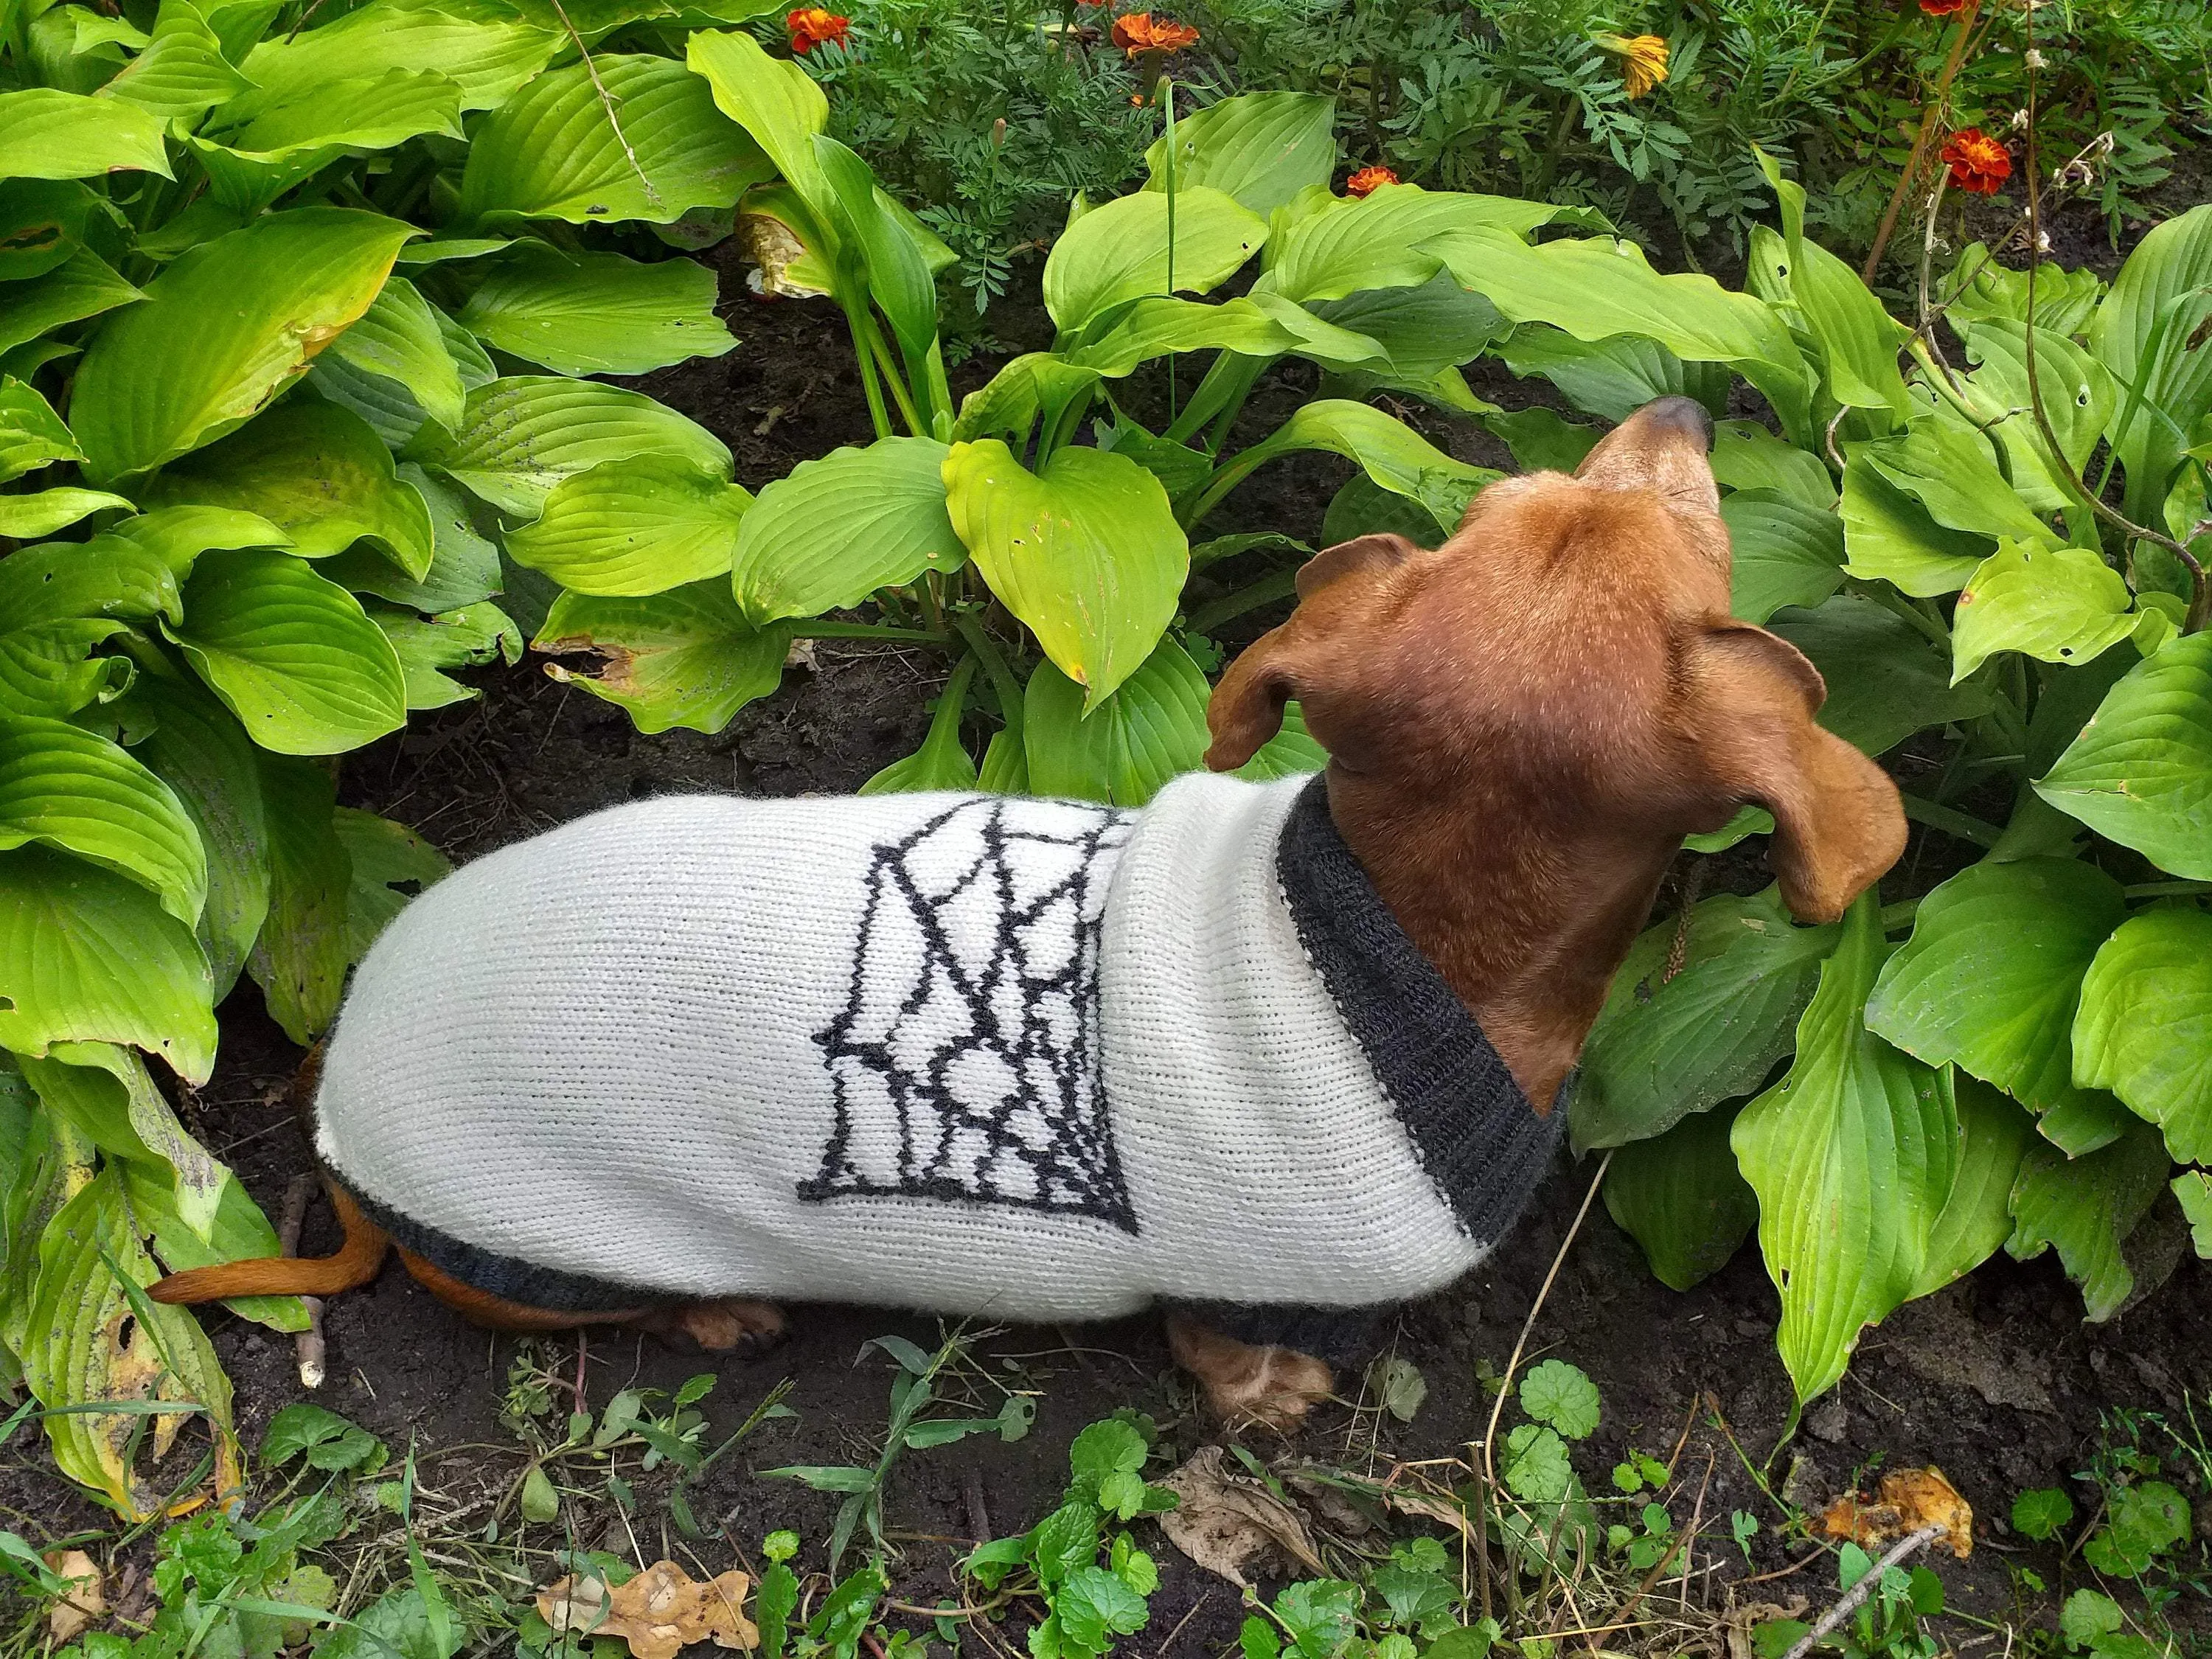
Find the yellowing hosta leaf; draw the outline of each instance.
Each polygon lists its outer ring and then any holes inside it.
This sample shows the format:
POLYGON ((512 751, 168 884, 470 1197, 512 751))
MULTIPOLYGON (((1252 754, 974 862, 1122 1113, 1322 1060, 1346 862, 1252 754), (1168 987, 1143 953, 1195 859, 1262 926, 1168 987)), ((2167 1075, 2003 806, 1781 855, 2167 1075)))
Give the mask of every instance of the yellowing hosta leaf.
POLYGON ((0 851, 36 841, 111 869, 153 891, 166 909, 189 927, 197 922, 206 895, 207 866, 192 825, 171 789, 121 747, 63 720, 0 715, 0 851))
POLYGON ((0 483, 58 461, 81 459, 71 434, 40 393, 27 384, 11 376, 0 376, 0 483))
POLYGON ((2125 921, 2098 952, 2082 983, 2080 1008, 2074 1020, 2075 1080, 2086 1087, 2108 1088, 2137 1114, 2161 1127, 2172 1157, 2181 1163, 2202 1163, 2212 1157, 2212 914, 2180 907, 2151 911, 2125 921))
POLYGON ((279 527, 289 538, 288 550, 301 557, 319 558, 342 551, 363 538, 373 538, 409 574, 419 580, 430 568, 434 543, 428 508, 419 493, 397 477, 391 453, 362 418, 334 404, 296 396, 257 417, 240 429, 165 469, 144 485, 143 498, 152 506, 204 505, 252 514, 279 527))
POLYGON ((1572 1101, 1571 1125, 1577 1149, 1622 1146, 1662 1133, 1686 1116, 1756 1089, 1791 1048, 1794 1032, 1838 936, 1835 927, 1797 927, 1772 889, 1753 897, 1716 896, 1695 907, 1680 971, 1669 979, 1664 975, 1680 927, 1672 918, 1641 935, 1620 969, 1584 1050, 1580 1081, 1572 1101))
POLYGON ((263 990, 268 1011, 294 1042, 306 1047, 319 1037, 337 1012, 349 963, 352 872, 349 855, 337 833, 333 815, 334 781, 327 769, 309 761, 265 755, 257 757, 269 825, 270 902, 267 917, 248 959, 247 971, 263 990))
POLYGON ((585 252, 571 258, 542 243, 525 242, 502 257, 461 311, 457 320, 488 345, 564 374, 639 374, 699 356, 718 356, 734 348, 736 340, 714 313, 718 283, 711 269, 681 256, 648 265, 612 252, 585 252))
POLYGON ((1729 532, 1732 550, 1731 614, 1742 620, 1759 624, 1785 606, 1817 607, 1838 589, 1844 580, 1844 528, 1833 508, 1817 507, 1771 489, 1737 489, 1721 501, 1721 514, 1729 532))
POLYGON ((28 280, 0 284, 0 353, 27 343, 50 330, 143 300, 147 296, 89 251, 78 250, 57 267, 28 280))
POLYGON ((1518 240, 1540 226, 1562 219, 1582 223, 1592 216, 1585 210, 1509 198, 1426 190, 1413 185, 1384 185, 1363 198, 1331 198, 1286 226, 1281 245, 1271 248, 1261 286, 1291 300, 1310 303, 1339 300, 1366 290, 1417 286, 1431 281, 1445 263, 1439 252, 1424 246, 1435 238, 1458 231, 1489 230, 1518 240))
POLYGON ((1188 568, 1188 542, 1158 479, 1134 462, 1115 453, 1071 446, 1054 453, 1040 474, 1024 469, 1000 441, 989 439, 952 446, 941 467, 951 522, 994 592, 1037 636, 1040 645, 1062 672, 1085 687, 1093 709, 1148 658, 1173 616, 1188 568))
MULTIPOLYGON (((606 463, 569 477, 550 492, 540 519, 510 533, 507 550, 518 562, 544 572, 573 592, 605 596, 633 596, 653 593, 727 573, 752 496, 698 464, 672 456, 647 455, 629 461, 606 463)), ((817 558, 822 550, 817 541, 808 550, 817 558)))
POLYGON ((791 638, 783 627, 754 628, 739 611, 726 581, 710 580, 647 597, 610 599, 564 592, 552 607, 532 647, 549 654, 580 656, 594 659, 588 670, 550 664, 548 673, 627 709, 641 732, 650 734, 678 726, 710 733, 720 732, 743 706, 776 690, 791 638))
POLYGON ((40 1268, 28 1327, 31 1337, 21 1356, 26 1382, 42 1403, 55 1409, 103 1401, 173 1401, 198 1407, 194 1413, 147 1417, 74 1412, 46 1419, 58 1466, 134 1522, 155 1518, 171 1495, 161 1474, 143 1474, 131 1462, 143 1443, 157 1456, 167 1449, 184 1424, 197 1419, 216 1439, 216 1462, 210 1483, 219 1491, 234 1490, 240 1477, 232 1436, 230 1385, 205 1335, 187 1310, 148 1304, 116 1280, 119 1270, 136 1288, 159 1276, 131 1218, 120 1166, 111 1165, 93 1179, 49 1223, 39 1245, 40 1268))
POLYGON ((378 76, 390 70, 435 71, 459 85, 464 111, 495 107, 543 69, 562 43, 560 33, 520 22, 471 15, 473 8, 459 4, 451 15, 431 7, 380 0, 295 34, 276 34, 253 47, 241 65, 264 97, 283 102, 311 96, 334 82, 378 76))
POLYGON ((66 1058, 22 1059, 23 1071, 45 1105, 70 1120, 106 1154, 149 1164, 160 1171, 178 1218, 203 1239, 209 1235, 229 1173, 185 1130, 135 1050, 104 1043, 72 1045, 66 1058))
POLYGON ((1960 1127, 1947 1079, 1865 1030, 1864 1006, 1885 952, 1875 896, 1857 900, 1843 921, 1841 938, 1798 1028, 1796 1055, 1784 1080, 1749 1103, 1737 1120, 1731 1139, 1743 1173, 1760 1197, 1760 1243, 1784 1304, 1778 1343, 1801 1402, 1826 1390, 1842 1374, 1862 1332, 1911 1296, 1925 1268, 1932 1231, 1953 1188, 1960 1156, 1960 1127))
POLYGON ((1061 331, 1078 330, 1109 307, 1146 296, 1178 292, 1204 295, 1241 268, 1267 240, 1267 224, 1222 191, 1197 187, 1178 191, 1175 199, 1172 251, 1170 243, 1169 199, 1166 193, 1140 191, 1099 205, 1081 216, 1054 242, 1043 274, 1043 297, 1048 313, 1061 331))
POLYGON ((0 1047, 41 1056, 55 1043, 108 1042, 141 1048, 161 1055, 188 1082, 204 1082, 211 1068, 216 1039, 208 967, 189 928, 164 912, 152 894, 131 881, 65 854, 29 845, 0 855, 0 1047))
POLYGON ((410 452, 410 457, 443 472, 501 512, 523 520, 538 516, 551 489, 564 478, 605 462, 629 460, 648 453, 679 457, 726 479, 734 466, 729 450, 704 428, 644 394, 599 383, 550 377, 509 377, 471 390, 462 425, 454 433, 427 432, 410 452))
POLYGON ((801 465, 765 487, 738 530, 732 575, 735 595, 744 612, 760 623, 854 606, 878 588, 911 584, 929 571, 957 570, 969 556, 947 514, 945 469, 948 447, 928 438, 889 437, 865 447, 845 447, 801 465))
POLYGON ((150 112, 120 100, 82 95, 42 88, 0 94, 0 178, 64 179, 94 177, 118 171, 143 170, 172 178, 163 141, 161 120, 150 112))
POLYGON ((1200 768, 1208 740, 1206 710, 1211 690, 1202 672, 1178 642, 1165 639, 1109 697, 1087 704, 1080 689, 1048 663, 1038 665, 1026 689, 1023 727, 1030 789, 1040 795, 1095 799, 1129 807, 1145 805, 1175 775, 1200 768))
MULTIPOLYGON (((1203 185, 1221 191, 1263 219, 1308 187, 1328 185, 1335 163, 1334 99, 1316 94, 1276 91, 1224 98, 1176 121, 1171 172, 1176 190, 1203 185)), ((1147 190, 1165 191, 1171 167, 1164 135, 1146 151, 1147 190)))
POLYGON ((2212 1259, 2212 1175, 2199 1168, 2185 1170, 2170 1185, 2191 1226, 2193 1245, 2200 1259, 2212 1259))
POLYGON ((301 373, 329 340, 367 310, 389 273, 397 249, 414 231, 404 223, 361 210, 314 207, 272 215, 182 255, 148 286, 146 302, 131 307, 100 329, 76 373, 70 408, 72 426, 87 456, 86 474, 97 483, 142 472, 205 444, 241 424, 301 373))
POLYGON ((1615 1155, 1602 1190, 1609 1214, 1641 1246, 1655 1276, 1674 1291, 1686 1291, 1727 1264, 1759 1220, 1758 1198, 1738 1170, 1729 1138, 1736 1111, 1724 1108, 1695 1112, 1658 1137, 1626 1143, 1615 1155))
POLYGON ((210 964, 216 1001, 228 994, 266 915, 269 900, 267 832, 256 751, 229 713, 195 685, 181 679, 147 678, 132 692, 133 703, 151 714, 154 728, 131 753, 170 787, 195 830, 207 863, 207 896, 198 921, 198 936, 210 964))
POLYGON ((2075 664, 2089 660, 2133 633, 2140 619, 2125 582, 2097 553, 2084 549, 2021 544, 2001 538, 1997 551, 1982 562, 1959 596, 1954 620, 1954 684, 1965 678, 1992 654, 2009 649, 2045 661, 2075 664))
POLYGON ((2074 1059, 2068 1035, 2089 963, 2126 914, 2120 884, 2092 866, 2067 859, 2034 858, 2007 862, 1984 861, 1948 879, 1921 900, 1911 937, 1887 962, 1868 1006, 1868 1027, 1893 1044, 1933 1066, 1953 1062, 2040 1110, 2063 1106, 2074 1097, 2074 1059))
POLYGON ((31 542, 76 522, 94 513, 116 508, 130 510, 133 504, 127 499, 108 492, 68 487, 59 487, 32 494, 0 495, 0 537, 31 542))
POLYGON ((2212 632, 2172 640, 2123 678, 2035 789, 2042 798, 2100 833, 2138 851, 2175 876, 2212 880, 2212 632))
POLYGON ((400 727, 405 718, 404 680, 394 649, 351 594, 317 574, 306 562, 279 553, 245 550, 202 555, 185 590, 185 623, 167 630, 201 678, 233 711, 258 745, 283 754, 318 755, 344 752, 400 727))
POLYGON ((2035 1140, 2027 1149, 2011 1198, 2015 1228, 2006 1249, 2017 1260, 2029 1260, 2055 1244, 2065 1271, 2081 1288, 2087 1320, 2099 1323, 2118 1312, 2134 1288, 2134 1279, 2122 1250, 2126 1239, 2155 1201, 2173 1168, 2155 1128, 2138 1121, 2118 1139, 2101 1149, 2069 1160, 2056 1147, 2035 1140))
POLYGON ((728 209, 750 186, 772 176, 772 166, 757 145, 717 109, 704 82, 665 58, 595 55, 592 66, 622 118, 617 135, 590 72, 580 64, 546 71, 523 86, 476 129, 461 185, 460 218, 468 222, 501 215, 560 219, 572 223, 641 221, 665 225, 696 208, 728 209))
MULTIPOLYGON (((1113 379, 1126 375, 1142 362, 1174 352, 1217 349, 1254 357, 1270 357, 1300 349, 1306 332, 1285 325, 1251 300, 1239 297, 1216 305, 1152 295, 1137 301, 1085 333, 1084 342, 1066 353, 1066 362, 1113 379)), ((1370 340, 1353 349, 1353 362, 1377 359, 1381 348, 1370 340)))

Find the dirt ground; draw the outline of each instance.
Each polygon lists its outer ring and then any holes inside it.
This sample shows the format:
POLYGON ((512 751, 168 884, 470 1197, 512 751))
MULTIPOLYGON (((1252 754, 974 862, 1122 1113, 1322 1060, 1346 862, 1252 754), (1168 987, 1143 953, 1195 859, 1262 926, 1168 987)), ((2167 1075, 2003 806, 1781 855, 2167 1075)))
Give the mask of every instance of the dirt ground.
MULTIPOLYGON (((1999 1619, 2013 1607, 2008 1565, 2031 1565, 2058 1589, 2056 1553, 2009 1536, 2002 1518, 2022 1487, 2065 1485, 2096 1448, 2104 1416, 2124 1407, 2185 1418, 2191 1395, 2212 1390, 2212 1283, 2168 1217, 2137 1237, 2145 1278, 2164 1285, 2105 1326, 2087 1327, 2054 1261, 1992 1263, 1965 1283, 1903 1310, 1867 1339, 1852 1370, 1775 1471, 1789 1498, 1815 1508, 1875 1466, 1941 1465, 1984 1522, 1972 1561, 1943 1567, 1954 1606, 1999 1619)), ((538 662, 477 674, 483 698, 435 713, 346 763, 343 799, 414 825, 459 862, 606 804, 673 790, 778 795, 845 792, 919 743, 935 663, 914 651, 823 642, 776 695, 748 708, 720 735, 639 736, 623 712, 545 678, 538 662)), ((1706 1529, 1681 1595, 1719 1606, 1724 1582, 1765 1577, 1742 1600, 1827 1601, 1833 1578, 1785 1571, 1806 1552, 1777 1538, 1778 1508, 1751 1478, 1783 1431, 1790 1390, 1771 1346, 1778 1304, 1753 1249, 1687 1295, 1659 1287, 1600 1205, 1593 1208, 1532 1328, 1528 1359, 1558 1356, 1586 1370, 1602 1391, 1605 1421, 1578 1462, 1593 1486, 1630 1447, 1680 1458, 1674 1522, 1706 1529), (1763 1523, 1747 1554, 1729 1540, 1726 1517, 1741 1510, 1763 1523)), ((1073 1433, 1124 1405, 1154 1414, 1179 1455, 1213 1436, 1171 1370, 1156 1321, 1139 1318, 1098 1328, 1002 1330, 979 1340, 981 1364, 1038 1399, 1035 1431, 1012 1445, 987 1437, 906 1456, 892 1482, 886 1518, 906 1553, 894 1568, 895 1595, 926 1605, 949 1587, 949 1561, 979 1534, 1017 1532, 1054 1505, 1073 1433)), ((705 1369, 721 1378, 708 1405, 714 1443, 783 1378, 795 1417, 771 1423, 709 1474, 692 1508, 749 1553, 770 1528, 797 1528, 817 1565, 835 1499, 757 1473, 779 1465, 872 1462, 892 1370, 862 1344, 888 1332, 933 1344, 935 1322, 882 1310, 799 1307, 789 1345, 750 1364, 684 1355, 629 1334, 541 1340, 536 1351, 566 1376, 580 1365, 594 1407, 630 1382, 666 1389, 705 1369)), ((329 1305, 330 1382, 316 1398, 421 1459, 425 1482, 449 1493, 501 1488, 520 1468, 521 1447, 497 1419, 516 1343, 465 1327, 397 1269, 329 1305)), ((1427 1401, 1409 1425, 1346 1405, 1325 1408, 1288 1450, 1361 1469, 1462 1455, 1491 1408, 1479 1378, 1503 1368, 1586 1191, 1593 1166, 1564 1160, 1513 1237, 1465 1283, 1385 1322, 1381 1334, 1427 1382, 1427 1401)), ((750 302, 732 262, 723 285, 739 349, 642 383, 721 435, 752 488, 866 430, 841 330, 825 307, 750 302)), ((219 1073, 186 1108, 193 1126, 273 1216, 308 1156, 282 1097, 299 1056, 267 1019, 250 984, 225 1006, 219 1073)), ((1139 1656, 1222 1653, 1243 1617, 1237 1593, 1153 1538, 1164 1575, 1149 1630, 1119 1650, 1139 1656)), ((221 1315, 210 1319, 249 1445, 274 1411, 301 1398, 290 1341, 221 1315)), ((1325 458, 1277 465, 1232 501, 1233 520, 1312 537, 1345 466, 1325 458)), ((0 1510, 36 1536, 94 1520, 25 1434, 0 1466, 0 1510)), ((648 1484, 629 1522, 605 1501, 582 1506, 578 1541, 648 1559, 676 1552, 648 1484)), ((1484 432, 1421 415, 1430 435, 1471 461, 1510 465, 1484 432)), ((1263 397, 1249 420, 1261 428, 1279 421, 1288 391, 1263 397)), ((1955 850, 1931 846, 1917 885, 1930 885, 1955 850)), ((335 1242, 319 1205, 305 1242, 310 1254, 335 1242)), ((1944 1633, 1964 1649, 1993 1638, 1956 1621, 1944 1633)), ((696 1545, 714 1570, 731 1564, 728 1546, 696 1545)), ((980 384, 995 362, 960 369, 956 388, 980 384)))

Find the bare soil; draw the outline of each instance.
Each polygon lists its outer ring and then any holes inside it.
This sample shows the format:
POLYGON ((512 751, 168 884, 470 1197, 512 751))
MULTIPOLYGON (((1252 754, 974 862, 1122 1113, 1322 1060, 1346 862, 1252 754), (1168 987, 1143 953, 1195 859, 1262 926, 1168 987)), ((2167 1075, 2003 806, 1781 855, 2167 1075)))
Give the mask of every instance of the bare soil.
MULTIPOLYGON (((1905 1308, 1867 1339, 1851 1373, 1776 1465, 1775 1486, 1814 1510, 1876 1466, 1940 1465, 1980 1516, 1980 1545, 1971 1562, 1943 1565, 1954 1604, 1990 1619, 2012 1611, 2008 1566, 2032 1566, 2056 1594, 2075 1583, 2052 1550, 2010 1536, 2003 1518, 2022 1487, 2069 1485, 2115 1410, 2148 1409, 2184 1423, 2191 1395, 2212 1390, 2212 1283, 2172 1215, 2160 1215, 2133 1246, 2152 1292, 2104 1326, 2088 1326, 2054 1261, 1993 1263, 1949 1291, 1905 1308)), ((459 861, 608 804, 672 790, 771 795, 845 792, 918 744, 939 665, 923 653, 830 642, 719 735, 639 735, 622 712, 545 678, 536 663, 476 675, 483 697, 429 715, 346 763, 343 798, 412 824, 459 861)), ((1728 1580, 1744 1601, 1828 1600, 1834 1583, 1824 1565, 1785 1576, 1808 1548, 1778 1537, 1778 1507, 1752 1478, 1783 1432, 1790 1394, 1772 1347, 1778 1304, 1753 1248, 1689 1294, 1661 1288, 1599 1204, 1592 1208, 1530 1332, 1528 1359, 1559 1356, 1586 1370, 1602 1390, 1606 1419, 1580 1463, 1593 1487, 1631 1446, 1680 1460, 1674 1524, 1700 1518, 1708 1535, 1681 1593, 1717 1607, 1728 1580), (1741 1510, 1763 1523, 1747 1554, 1728 1541, 1726 1517, 1741 1510)), ((905 1457, 892 1482, 886 1517, 903 1542, 894 1594, 924 1605, 951 1588, 949 1563, 980 1534, 1018 1531, 1055 1504, 1073 1434, 1123 1405, 1153 1413, 1179 1456, 1215 1436, 1171 1370, 1156 1321, 1140 1318, 1097 1328, 1002 1330, 979 1342, 985 1366, 1039 1396, 1035 1431, 1012 1445, 986 1437, 905 1457)), ((789 1345, 750 1364, 679 1353, 629 1334, 541 1340, 538 1350, 568 1374, 580 1365, 594 1407, 631 1382, 667 1389, 704 1369, 721 1378, 708 1405, 714 1442, 782 1378, 797 1417, 771 1424, 709 1474, 692 1508, 749 1554, 770 1528, 797 1528, 816 1566, 836 1500, 757 1473, 780 1465, 872 1462, 891 1370, 861 1345, 885 1332, 933 1344, 935 1323, 890 1310, 798 1307, 789 1345)), ((448 1492, 502 1489, 520 1468, 521 1447, 497 1419, 516 1343, 463 1325, 397 1268, 329 1305, 330 1382, 316 1398, 421 1459, 426 1481, 448 1492)), ((1428 1399, 1411 1424, 1333 1405, 1283 1449, 1380 1473, 1395 1460, 1462 1456, 1491 1410, 1478 1375, 1502 1370, 1588 1188, 1593 1166, 1563 1161, 1515 1234, 1466 1282, 1386 1322, 1381 1335, 1426 1379, 1428 1399)), ((728 441, 750 487, 868 431, 840 322, 826 307, 750 302, 733 263, 723 270, 739 349, 643 382, 728 441)), ((192 1125, 272 1215, 308 1156, 282 1097, 300 1056, 266 1018, 250 984, 225 1005, 220 1070, 185 1107, 192 1125)), ((1237 1593, 1153 1538, 1164 1575, 1149 1631, 1122 1646, 1133 1656, 1223 1653, 1243 1617, 1237 1593)), ((276 1409, 301 1398, 290 1341, 218 1313, 208 1322, 236 1386, 238 1419, 250 1445, 276 1409)), ((1345 469, 1327 459, 1267 469, 1232 501, 1232 519, 1311 538, 1345 469)), ((97 1522, 25 1432, 0 1462, 0 1515, 36 1537, 97 1522)), ((628 1522, 607 1502, 571 1513, 579 1544, 681 1557, 651 1482, 628 1522)), ((1479 428, 1419 413, 1431 436, 1470 460, 1510 465, 1479 428)), ((1956 863, 1957 849, 1932 843, 1918 869, 1920 890, 1956 863)), ((1255 427, 1278 421, 1297 390, 1287 385, 1255 400, 1255 427)), ((319 1205, 305 1242, 309 1254, 336 1243, 319 1205)), ((729 1545, 696 1545, 712 1569, 729 1565, 729 1545)), ((1001 323, 1001 338, 1037 332, 1038 318, 1001 323)), ((1749 854, 1731 885, 1769 879, 1749 854)), ((964 366, 955 383, 978 385, 995 362, 964 366)), ((1954 1643, 1984 1633, 1954 1622, 1954 1643)))

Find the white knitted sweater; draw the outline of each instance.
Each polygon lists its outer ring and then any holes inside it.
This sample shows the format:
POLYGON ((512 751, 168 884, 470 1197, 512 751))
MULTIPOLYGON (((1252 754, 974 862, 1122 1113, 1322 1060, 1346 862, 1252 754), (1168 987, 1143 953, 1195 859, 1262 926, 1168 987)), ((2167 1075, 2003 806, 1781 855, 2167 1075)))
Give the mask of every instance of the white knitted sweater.
POLYGON ((659 799, 605 811, 469 865, 408 907, 362 962, 326 1052, 316 1108, 319 1155, 400 1241, 482 1289, 538 1305, 582 1310, 691 1295, 841 1300, 1034 1320, 1115 1316, 1158 1298, 1351 1307, 1425 1294, 1480 1261, 1541 1173, 1565 1113, 1532 1114, 1471 1019, 1389 919, 1304 778, 1262 786, 1199 774, 1175 781, 1142 812, 983 795, 916 794, 828 799, 659 799))

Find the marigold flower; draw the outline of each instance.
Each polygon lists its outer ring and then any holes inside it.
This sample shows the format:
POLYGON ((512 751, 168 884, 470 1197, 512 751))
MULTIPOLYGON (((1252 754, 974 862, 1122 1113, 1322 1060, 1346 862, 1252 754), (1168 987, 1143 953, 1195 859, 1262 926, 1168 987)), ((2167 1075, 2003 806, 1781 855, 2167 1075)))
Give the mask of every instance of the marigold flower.
POLYGON ((2012 160, 2004 143, 1984 133, 1978 127, 1969 127, 1953 133, 1941 150, 1941 161, 1949 167, 1952 184, 1957 188, 1972 193, 1994 195, 2012 173, 2012 160))
POLYGON ((792 51, 801 55, 826 42, 844 43, 850 30, 850 19, 818 8, 810 8, 790 10, 786 18, 792 51))
POLYGON ((1975 0, 1919 0, 1920 9, 1929 16, 1946 16, 1965 9, 1975 0))
POLYGON ((1355 198, 1364 198, 1378 187, 1398 184, 1401 181, 1391 168, 1379 165, 1370 165, 1357 169, 1346 180, 1345 188, 1347 194, 1355 198))
POLYGON ((1632 99, 1642 97, 1668 78, 1668 45, 1663 37, 1648 34, 1630 38, 1610 33, 1595 37, 1597 46, 1623 58, 1623 71, 1626 91, 1632 99))
POLYGON ((1123 48, 1127 57, 1133 59, 1148 52, 1176 52, 1197 44, 1201 36, 1195 27, 1164 19, 1156 21, 1149 12, 1129 13, 1115 20, 1110 35, 1114 44, 1123 48))

